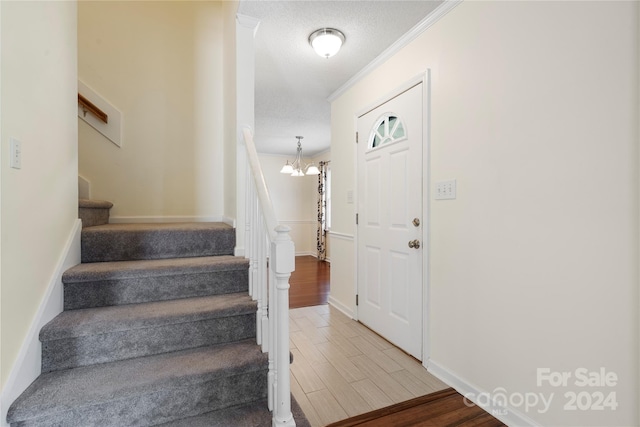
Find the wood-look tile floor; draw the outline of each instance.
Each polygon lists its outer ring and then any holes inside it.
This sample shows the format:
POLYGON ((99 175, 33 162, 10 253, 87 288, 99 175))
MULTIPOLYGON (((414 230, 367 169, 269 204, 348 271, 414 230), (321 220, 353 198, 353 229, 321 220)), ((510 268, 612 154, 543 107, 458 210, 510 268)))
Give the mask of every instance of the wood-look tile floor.
POLYGON ((329 305, 290 309, 291 331, 291 351, 294 357, 291 367, 291 382, 292 392, 313 427, 319 427, 357 415, 447 388, 448 386, 427 372, 417 360, 406 354, 361 324, 354 321, 329 305))

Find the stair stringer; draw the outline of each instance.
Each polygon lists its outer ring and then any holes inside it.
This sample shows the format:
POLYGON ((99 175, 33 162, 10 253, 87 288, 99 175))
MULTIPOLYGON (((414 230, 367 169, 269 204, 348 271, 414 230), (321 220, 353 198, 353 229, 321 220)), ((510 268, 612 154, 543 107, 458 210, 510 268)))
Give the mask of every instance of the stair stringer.
POLYGON ((66 243, 60 254, 60 256, 33 321, 30 326, 25 339, 18 353, 17 358, 0 395, 0 410, 1 416, 0 427, 9 427, 6 418, 9 407, 20 395, 41 373, 42 350, 39 334, 42 327, 63 311, 63 293, 62 274, 68 269, 80 263, 80 240, 82 224, 80 219, 75 219, 66 243))

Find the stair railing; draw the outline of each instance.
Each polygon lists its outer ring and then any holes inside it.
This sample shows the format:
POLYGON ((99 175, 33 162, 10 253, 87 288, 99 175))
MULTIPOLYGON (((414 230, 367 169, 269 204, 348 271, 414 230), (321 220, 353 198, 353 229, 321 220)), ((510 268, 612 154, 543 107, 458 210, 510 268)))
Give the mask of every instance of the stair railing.
POLYGON ((278 224, 261 167, 250 128, 244 127, 243 134, 249 163, 246 193, 246 226, 245 241, 246 255, 249 259, 249 292, 258 305, 257 314, 257 343, 262 346, 263 352, 268 352, 268 400, 269 408, 273 413, 273 426, 296 426, 291 411, 291 403, 289 331, 289 280, 291 273, 295 268, 295 252, 294 245, 289 235, 290 227, 278 224))

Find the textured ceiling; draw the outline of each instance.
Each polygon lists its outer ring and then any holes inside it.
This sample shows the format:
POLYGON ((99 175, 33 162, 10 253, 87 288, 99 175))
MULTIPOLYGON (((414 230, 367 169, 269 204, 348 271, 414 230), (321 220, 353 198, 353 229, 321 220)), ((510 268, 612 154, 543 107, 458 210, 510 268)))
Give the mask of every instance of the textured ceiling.
POLYGON ((330 105, 326 98, 368 64, 393 43, 421 21, 439 5, 440 1, 365 1, 283 1, 275 0, 248 1, 240 0, 238 13, 259 19, 260 23, 255 37, 256 59, 255 139, 258 152, 266 153, 294 155, 297 135, 305 136, 302 144, 305 156, 310 156, 328 149, 330 145, 330 105), (318 56, 308 43, 308 37, 313 31, 324 27, 337 28, 345 34, 346 41, 339 53, 328 59, 318 56))

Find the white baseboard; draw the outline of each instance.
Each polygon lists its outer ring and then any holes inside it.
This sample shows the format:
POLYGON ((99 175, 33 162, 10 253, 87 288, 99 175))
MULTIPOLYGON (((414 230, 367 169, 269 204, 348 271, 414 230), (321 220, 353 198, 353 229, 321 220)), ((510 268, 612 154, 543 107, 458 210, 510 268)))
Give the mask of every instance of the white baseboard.
POLYGON ((355 319, 355 314, 352 309, 346 306, 340 302, 338 301, 330 295, 328 298, 328 304, 332 306, 347 316, 352 319, 355 319))
POLYGON ((295 256, 312 256, 317 258, 317 252, 313 251, 301 251, 295 253, 295 256))
MULTIPOLYGON (((427 370, 432 374, 448 385, 452 387, 459 393, 464 396, 470 401, 479 406, 493 416, 505 424, 509 426, 538 427, 538 424, 520 411, 508 406, 506 407, 491 404, 487 405, 479 404, 476 398, 478 396, 487 396, 492 394, 468 382, 461 378, 457 375, 430 359, 427 363, 427 370)), ((491 399, 482 399, 485 400, 493 400, 491 399)))
POLYGON ((165 223, 188 222, 222 222, 232 226, 235 228, 235 220, 222 216, 111 216, 109 222, 114 224, 121 223, 165 223))
POLYGON ((63 311, 63 297, 62 274, 69 268, 80 263, 80 238, 82 226, 81 219, 76 219, 67 241, 62 251, 41 303, 20 349, 15 363, 2 390, 0 398, 0 411, 1 415, 0 426, 7 426, 6 417, 9 406, 41 373, 41 343, 39 339, 39 334, 42 327, 56 316, 63 311))
POLYGON ((317 220, 282 220, 277 222, 282 225, 301 225, 299 224, 308 225, 312 225, 316 226, 317 224, 317 220))

